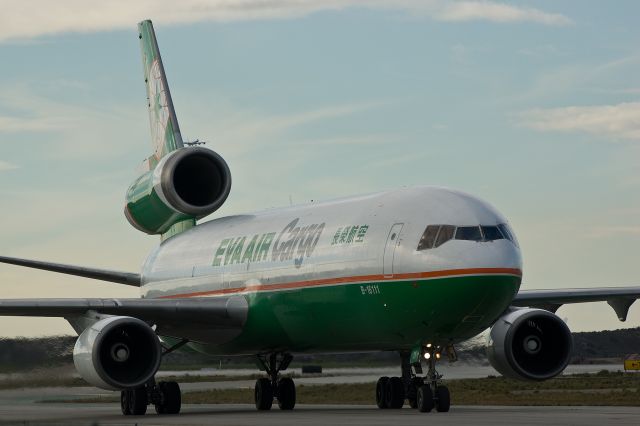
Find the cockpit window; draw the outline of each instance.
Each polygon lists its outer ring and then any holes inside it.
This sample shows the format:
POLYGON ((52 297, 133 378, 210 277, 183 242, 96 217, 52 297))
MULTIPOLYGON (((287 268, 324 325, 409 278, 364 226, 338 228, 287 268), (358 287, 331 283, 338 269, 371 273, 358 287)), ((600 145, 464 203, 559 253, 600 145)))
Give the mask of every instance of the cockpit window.
POLYGON ((509 228, 508 227, 506 224, 499 224, 498 227, 505 238, 513 242, 514 240, 509 228))
POLYGON ((511 241, 515 245, 519 248, 519 245, 514 233, 508 224, 502 223, 504 224, 499 224, 498 227, 504 236, 511 241))
POLYGON ((440 228, 440 225, 429 225, 424 232, 419 242, 417 250, 420 251, 432 248, 435 242, 438 232, 440 228))
POLYGON ((486 242, 506 239, 512 242, 517 246, 518 245, 512 232, 507 224, 501 224, 497 225, 464 226, 444 225, 429 225, 425 230, 418 244, 417 250, 420 251, 438 247, 452 239, 482 242, 486 242))
POLYGON ((458 227, 455 234, 455 239, 460 240, 482 241, 483 239, 479 226, 466 226, 462 227, 458 227))
POLYGON ((452 239, 454 235, 455 231, 455 226, 449 225, 441 225, 434 247, 438 247, 443 244, 452 239))
POLYGON ((491 241, 495 240, 504 239, 504 238, 497 226, 481 226, 484 241, 491 241))

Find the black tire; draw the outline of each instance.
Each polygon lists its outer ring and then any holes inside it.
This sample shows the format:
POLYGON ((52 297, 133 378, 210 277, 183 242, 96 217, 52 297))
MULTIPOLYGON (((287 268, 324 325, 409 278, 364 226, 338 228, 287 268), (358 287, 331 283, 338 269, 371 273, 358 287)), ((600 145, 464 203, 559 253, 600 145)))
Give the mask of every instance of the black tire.
POLYGON ((418 388, 424 384, 422 378, 416 378, 413 378, 409 384, 406 397, 409 403, 409 406, 413 409, 417 409, 417 392, 418 388))
POLYGON ((391 377, 387 383, 386 392, 386 403, 387 407, 393 409, 397 409, 401 408, 404 404, 405 397, 404 390, 404 385, 402 381, 399 377, 391 377))
POLYGON ((387 384, 390 378, 386 377, 380 377, 377 382, 376 387, 376 403, 379 409, 384 409, 388 408, 386 401, 386 394, 387 384))
POLYGON ((292 410, 296 403, 296 393, 294 381, 290 378, 286 377, 282 378, 278 381, 278 391, 277 393, 278 405, 281 410, 292 410))
POLYGON ((129 406, 129 390, 124 390, 122 391, 121 392, 121 396, 120 400, 121 404, 121 408, 122 414, 126 416, 131 414, 129 406))
POLYGON ((417 408, 417 389, 414 383, 410 383, 408 387, 407 396, 407 398, 410 408, 414 409, 417 408))
POLYGON ((433 410, 434 404, 433 394, 430 385, 424 385, 418 388, 417 395, 417 407, 420 412, 429 412, 433 410))
POLYGON ((273 402, 273 391, 272 386, 270 380, 265 378, 261 378, 256 381, 255 389, 254 391, 255 405, 258 410, 270 410, 272 406, 273 402))
POLYGON ((446 386, 438 386, 436 389, 434 397, 435 397, 435 407, 438 412, 448 412, 450 408, 450 392, 446 386))
POLYGON ((170 382, 160 382, 158 385, 158 389, 162 396, 162 403, 155 405, 156 414, 179 414, 181 407, 181 391, 178 383, 172 381, 170 382))
MULTIPOLYGON (((166 411, 166 406, 164 402, 166 397, 165 395, 161 395, 160 398, 161 403, 157 404, 154 404, 154 406, 155 410, 158 415, 162 415, 167 414, 166 411)), ((160 393, 163 394, 164 382, 161 382, 157 383, 157 388, 160 393)))
POLYGON ((127 390, 128 394, 128 409, 129 415, 144 415, 147 410, 148 401, 146 388, 143 386, 136 388, 127 390))

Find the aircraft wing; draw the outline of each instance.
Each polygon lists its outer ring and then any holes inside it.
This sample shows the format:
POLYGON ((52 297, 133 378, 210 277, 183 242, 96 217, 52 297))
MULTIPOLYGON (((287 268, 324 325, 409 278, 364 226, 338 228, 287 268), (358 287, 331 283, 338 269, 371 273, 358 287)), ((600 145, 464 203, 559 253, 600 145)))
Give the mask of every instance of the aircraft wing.
POLYGON ((640 296, 640 287, 602 287, 600 288, 568 289, 528 290, 520 290, 512 302, 512 306, 520 306, 537 307, 554 312, 561 306, 565 304, 590 302, 605 301, 612 307, 621 321, 625 321, 630 307, 640 296))
POLYGON ((179 323, 202 324, 218 327, 237 327, 243 325, 247 314, 247 301, 241 297, 222 297, 220 298, 158 299, 10 299, 0 300, 0 316, 62 317, 67 318, 83 316, 88 312, 95 312, 100 314, 136 317, 146 322, 154 324, 175 324, 179 323))
POLYGON ((0 263, 4 263, 33 268, 89 278, 122 284, 139 287, 141 279, 139 274, 93 268, 48 262, 1 256, 0 257, 0 263))

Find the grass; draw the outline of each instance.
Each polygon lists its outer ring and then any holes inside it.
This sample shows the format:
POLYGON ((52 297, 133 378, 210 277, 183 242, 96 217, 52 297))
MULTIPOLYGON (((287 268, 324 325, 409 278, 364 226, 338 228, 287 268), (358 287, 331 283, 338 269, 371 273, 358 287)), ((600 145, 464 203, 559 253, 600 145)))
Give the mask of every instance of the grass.
MULTIPOLYGON (((265 373, 258 373, 242 375, 232 375, 228 376, 222 375, 202 375, 188 374, 188 373, 184 375, 174 376, 164 376, 156 379, 159 381, 175 381, 181 383, 210 382, 235 381, 250 380, 256 380, 259 378, 265 377, 265 373)), ((332 377, 336 375, 332 374, 305 374, 303 375, 295 373, 282 374, 282 377, 287 377, 296 378, 303 377, 307 378, 312 377, 332 377)))
POLYGON ((50 387, 67 387, 90 386, 87 382, 80 378, 70 377, 47 377, 46 375, 39 377, 33 377, 10 379, 0 381, 0 390, 27 388, 50 387))
MULTIPOLYGON (((50 387, 67 387, 92 386, 81 378, 68 376, 47 376, 46 373, 42 375, 30 375, 25 377, 5 379, 0 381, 0 390, 27 388, 50 387)), ((265 375, 260 373, 241 375, 197 375, 188 373, 184 375, 174 375, 158 378, 158 381, 175 381, 181 383, 211 382, 255 380, 265 375)), ((305 374, 304 377, 330 377, 333 375, 321 374, 305 374)), ((303 376, 299 374, 291 373, 282 376, 295 378, 303 376)))
MULTIPOLYGON (((543 382, 524 382, 498 377, 452 380, 445 382, 451 392, 453 405, 526 405, 557 406, 561 405, 580 406, 640 406, 640 374, 604 371, 596 374, 589 374, 565 376, 543 382)), ((297 385, 297 402, 303 404, 342 404, 371 405, 375 403, 375 383, 351 384, 308 386, 297 385)), ((183 394, 183 402, 189 404, 200 404, 253 403, 253 389, 229 389, 191 392, 183 394)), ((63 402, 93 403, 98 402, 115 402, 119 400, 116 396, 96 397, 63 402)))

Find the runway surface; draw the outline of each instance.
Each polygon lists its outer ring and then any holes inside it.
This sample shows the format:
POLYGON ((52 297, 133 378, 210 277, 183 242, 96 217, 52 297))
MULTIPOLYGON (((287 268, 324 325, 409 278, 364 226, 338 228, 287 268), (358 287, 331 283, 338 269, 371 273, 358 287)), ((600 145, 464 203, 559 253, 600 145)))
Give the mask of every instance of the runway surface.
MULTIPOLYGON (((0 390, 0 406, 5 405, 28 403, 37 403, 55 400, 60 401, 102 396, 119 395, 119 392, 108 391, 88 386, 78 387, 48 387, 9 389, 0 390)), ((360 383, 372 383, 372 389, 379 376, 397 376, 401 374, 399 367, 383 367, 381 368, 351 368, 329 369, 323 370, 326 375, 310 377, 300 377, 300 370, 293 370, 298 376, 295 380, 295 384, 309 386, 331 384, 360 383)), ((247 380, 224 380, 208 382, 179 383, 183 393, 216 389, 254 389, 255 379, 247 380)), ((444 374, 445 379, 473 378, 486 377, 490 374, 499 375, 493 368, 486 366, 460 365, 445 365, 438 371, 444 374)), ((160 378, 169 374, 182 375, 204 375, 245 376, 260 373, 256 370, 199 370, 186 372, 185 371, 163 372, 158 375, 160 378)), ((569 365, 564 374, 589 373, 594 373, 604 369, 614 371, 621 368, 617 365, 569 365)))
MULTIPOLYGON (((133 417, 121 416, 119 404, 50 403, 51 400, 65 401, 78 398, 118 394, 86 386, 82 387, 56 387, 9 389, 0 390, 0 424, 95 425, 197 425, 213 424, 218 425, 385 425, 422 425, 426 424, 449 425, 599 425, 606 424, 627 425, 640 425, 640 407, 497 407, 453 406, 450 413, 420 413, 407 407, 401 410, 380 410, 373 406, 298 405, 293 412, 282 412, 276 408, 268 412, 257 412, 254 406, 249 404, 223 405, 212 404, 202 405, 185 405, 180 416, 158 416, 150 405, 147 416, 133 417)), ((375 368, 371 369, 345 369, 325 370, 328 376, 296 378, 296 383, 308 385, 375 382, 380 375, 390 376, 399 374, 398 368, 375 368)), ((253 388, 255 381, 243 379, 212 382, 180 383, 183 392, 213 389, 253 388)), ((471 377, 486 377, 490 367, 472 366, 449 367, 448 378, 471 377)), ((619 366, 575 366, 573 373, 598 371, 602 369, 617 369, 619 366)), ((227 376, 245 376, 253 371, 241 370, 235 371, 223 370, 217 373, 227 376)), ((191 374, 214 374, 213 370, 188 373, 191 374)))
POLYGON ((119 404, 28 404, 4 405, 0 406, 0 424, 35 425, 231 425, 285 426, 290 425, 329 425, 333 426, 350 425, 420 425, 431 424, 440 426, 453 425, 563 425, 598 426, 611 424, 622 425, 638 425, 640 421, 640 408, 632 407, 488 407, 452 406, 450 413, 421 413, 407 407, 400 410, 380 410, 374 406, 345 406, 301 405, 291 412, 283 412, 276 408, 268 412, 257 412, 252 405, 187 405, 183 407, 183 413, 175 416, 158 416, 153 411, 145 416, 125 417, 119 414, 119 404))

